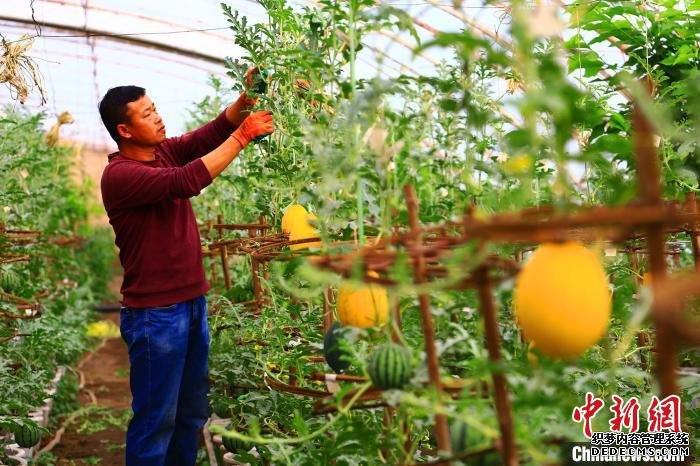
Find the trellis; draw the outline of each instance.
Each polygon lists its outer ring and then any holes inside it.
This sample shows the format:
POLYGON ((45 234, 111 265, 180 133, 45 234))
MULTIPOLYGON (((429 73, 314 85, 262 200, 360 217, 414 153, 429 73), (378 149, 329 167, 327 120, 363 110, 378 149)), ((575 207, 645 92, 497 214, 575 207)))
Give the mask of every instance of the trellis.
MULTIPOLYGON (((656 331, 655 368, 662 397, 678 393, 677 374, 677 357, 680 343, 700 344, 700 327, 689 322, 681 315, 686 300, 700 295, 700 203, 692 193, 682 202, 665 202, 662 198, 660 169, 650 124, 639 109, 635 108, 633 120, 639 199, 619 207, 602 206, 561 213, 548 206, 494 215, 482 221, 469 209, 460 220, 429 226, 419 225, 419 210, 414 189, 410 185, 404 188, 410 228, 348 253, 318 256, 311 260, 317 266, 350 277, 359 265, 365 271, 377 271, 381 276, 374 278, 364 274, 364 281, 389 286, 398 284, 383 274, 390 270, 404 250, 408 255, 418 293, 430 386, 442 398, 461 389, 459 380, 451 387, 441 380, 430 301, 425 285, 456 290, 477 289, 485 330, 485 341, 490 361, 496 368, 500 367, 501 353, 493 288, 498 281, 512 277, 518 272, 520 256, 511 260, 489 255, 458 280, 446 281, 447 269, 442 263, 456 247, 476 243, 479 251, 484 251, 488 243, 533 244, 571 240, 612 242, 628 255, 632 266, 638 268, 637 253, 648 254, 653 294, 652 319, 656 331), (667 250, 665 238, 668 234, 686 234, 691 242, 696 271, 692 276, 678 279, 667 278, 666 256, 679 254, 675 249, 667 250)), ((254 279, 254 310, 265 304, 260 283, 260 268, 272 260, 294 257, 283 249, 290 244, 320 241, 318 237, 290 242, 283 234, 265 235, 270 226, 261 219, 259 224, 237 225, 250 233, 263 232, 261 236, 214 243, 226 272, 228 248, 251 256, 254 279)), ((505 375, 500 368, 492 371, 493 394, 501 439, 493 443, 506 466, 519 465, 512 413, 505 375)), ((268 388, 317 399, 314 410, 318 414, 330 413, 336 408, 325 402, 333 399, 333 393, 296 386, 294 376, 287 385, 269 377, 265 381, 268 388)), ((359 409, 386 408, 385 422, 390 423, 391 409, 381 399, 381 390, 369 390, 357 399, 359 409)), ((445 452, 451 451, 447 416, 435 414, 435 432, 438 449, 445 452)), ((365 382, 363 377, 315 372, 309 378, 328 381, 365 382)), ((329 293, 324 296, 324 331, 332 318, 329 293)), ((395 308, 393 318, 400 329, 400 312, 395 308)), ((428 463, 447 464, 460 456, 428 463)), ((220 222, 215 226, 219 232, 228 227, 220 222)), ((344 400, 352 399, 357 391, 350 391, 344 400)))

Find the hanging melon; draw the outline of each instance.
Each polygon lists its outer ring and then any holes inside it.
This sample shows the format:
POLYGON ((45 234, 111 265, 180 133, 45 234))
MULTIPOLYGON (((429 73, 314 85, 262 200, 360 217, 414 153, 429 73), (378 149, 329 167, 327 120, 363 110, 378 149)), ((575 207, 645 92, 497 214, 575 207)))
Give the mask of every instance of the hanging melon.
POLYGON ((535 344, 541 353, 554 358, 571 359, 578 356, 597 342, 607 330, 611 314, 611 298, 607 276, 598 256, 580 243, 569 242, 560 244, 544 244, 534 252, 517 277, 514 295, 514 305, 518 323, 527 339, 535 344))
POLYGON ((281 223, 281 227, 284 232, 290 234, 294 226, 301 225, 306 225, 308 222, 308 211, 301 205, 297 204, 293 204, 286 209, 283 215, 281 223))
POLYGON ((331 369, 336 373, 341 373, 350 367, 350 363, 347 359, 351 354, 345 349, 341 343, 343 339, 342 332, 342 323, 335 321, 328 329, 324 338, 323 347, 324 358, 331 369))
POLYGON ((2 269, 0 272, 0 287, 4 292, 8 293, 12 293, 19 287, 20 283, 20 279, 19 275, 14 270, 10 269, 2 269))
POLYGON ((20 447, 25 448, 31 448, 39 442, 41 436, 39 427, 29 424, 23 424, 14 431, 14 437, 15 441, 20 447))
POLYGON ((390 343, 376 348, 371 355, 368 362, 368 373, 373 384, 377 387, 383 389, 399 389, 403 387, 408 383, 412 376, 413 371, 410 354, 407 349, 394 343, 390 343))
MULTIPOLYGON (((222 443, 225 449, 230 452, 235 453, 247 452, 251 448, 250 444, 239 439, 222 435, 222 443)), ((226 427, 226 431, 236 430, 234 423, 229 423, 226 427)))
MULTIPOLYGON (((337 302, 338 315, 342 324, 361 328, 365 328, 384 325, 388 319, 388 295, 385 288, 376 284, 370 284, 356 285, 348 282, 340 286, 338 293, 337 302)), ((369 272, 368 276, 376 278, 379 275, 374 272, 369 272)))

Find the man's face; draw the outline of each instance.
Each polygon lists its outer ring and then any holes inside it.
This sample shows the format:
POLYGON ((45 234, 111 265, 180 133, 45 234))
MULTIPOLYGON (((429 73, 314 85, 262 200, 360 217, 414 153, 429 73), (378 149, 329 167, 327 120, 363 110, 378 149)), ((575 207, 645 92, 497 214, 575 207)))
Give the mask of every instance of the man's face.
POLYGON ((165 127, 160 116, 157 111, 155 106, 148 96, 145 95, 137 100, 127 104, 127 122, 117 126, 118 130, 123 141, 128 141, 136 145, 148 147, 157 145, 163 141, 166 137, 165 127))

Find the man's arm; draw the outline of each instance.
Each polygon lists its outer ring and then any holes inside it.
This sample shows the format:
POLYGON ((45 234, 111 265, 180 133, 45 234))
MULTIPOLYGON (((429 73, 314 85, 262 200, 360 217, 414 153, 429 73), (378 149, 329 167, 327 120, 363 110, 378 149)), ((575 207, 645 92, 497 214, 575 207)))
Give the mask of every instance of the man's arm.
POLYGON ((242 93, 240 97, 233 103, 228 106, 225 110, 225 114, 226 118, 231 125, 235 127, 240 126, 245 119, 250 114, 250 110, 256 101, 247 99, 245 93, 242 93))
POLYGON ((199 128, 179 136, 168 138, 163 143, 164 150, 173 156, 178 166, 182 166, 214 150, 227 139, 236 128, 241 125, 250 112, 251 104, 244 92, 235 102, 230 105, 215 119, 199 128))
POLYGON ((195 196, 228 166, 251 140, 260 135, 274 132, 273 118, 269 112, 261 111, 250 114, 242 123, 223 143, 205 155, 188 163, 181 167, 150 167, 134 161, 108 165, 102 178, 102 189, 103 199, 108 210, 115 208, 125 208, 158 203, 167 200, 187 198, 195 196))
POLYGON ((268 134, 274 131, 273 117, 268 111, 259 111, 251 114, 245 118, 237 129, 218 147, 201 158, 212 179, 219 175, 237 156, 244 147, 252 140, 256 137, 264 134, 268 134))

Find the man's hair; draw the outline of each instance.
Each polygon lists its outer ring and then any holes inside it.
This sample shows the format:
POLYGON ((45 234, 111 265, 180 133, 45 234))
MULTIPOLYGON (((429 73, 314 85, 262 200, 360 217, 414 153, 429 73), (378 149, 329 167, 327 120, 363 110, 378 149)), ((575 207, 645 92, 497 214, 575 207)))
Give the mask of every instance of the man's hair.
POLYGON ((145 89, 137 86, 130 85, 110 88, 99 103, 99 110, 103 123, 114 141, 118 144, 120 143, 120 137, 117 131, 117 125, 128 122, 127 113, 127 104, 137 100, 145 95, 145 89))

